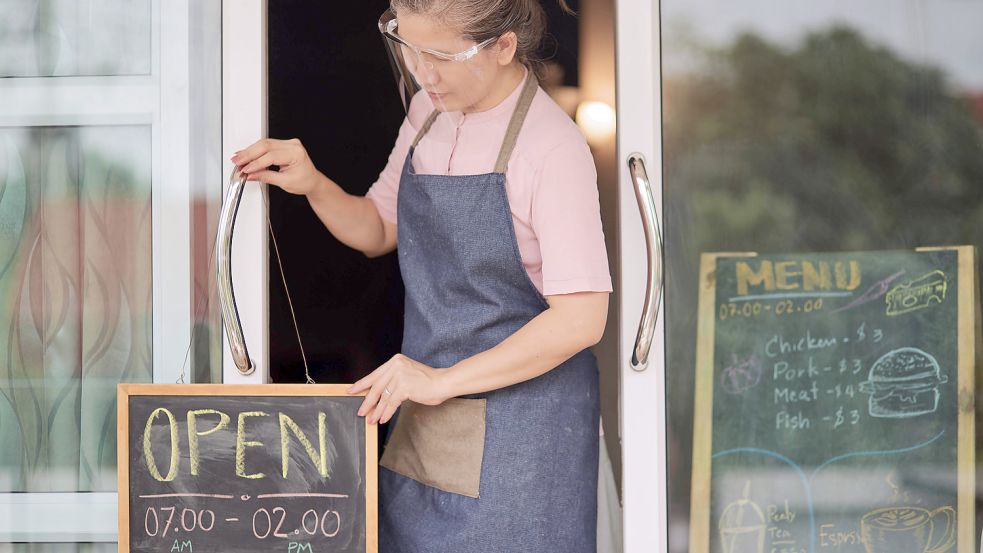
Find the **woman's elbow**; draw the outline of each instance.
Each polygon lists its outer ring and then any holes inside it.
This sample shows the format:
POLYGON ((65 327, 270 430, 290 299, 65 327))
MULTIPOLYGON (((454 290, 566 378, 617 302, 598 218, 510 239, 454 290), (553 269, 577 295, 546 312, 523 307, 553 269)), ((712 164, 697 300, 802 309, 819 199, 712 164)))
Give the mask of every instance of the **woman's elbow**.
POLYGON ((606 327, 607 315, 606 311, 598 315, 588 330, 586 339, 588 348, 596 345, 602 340, 606 327))
POLYGON ((574 321, 575 329, 574 333, 578 338, 578 345, 581 349, 594 346, 600 342, 605 332, 608 312, 608 293, 595 292, 577 302, 577 314, 568 319, 574 321))

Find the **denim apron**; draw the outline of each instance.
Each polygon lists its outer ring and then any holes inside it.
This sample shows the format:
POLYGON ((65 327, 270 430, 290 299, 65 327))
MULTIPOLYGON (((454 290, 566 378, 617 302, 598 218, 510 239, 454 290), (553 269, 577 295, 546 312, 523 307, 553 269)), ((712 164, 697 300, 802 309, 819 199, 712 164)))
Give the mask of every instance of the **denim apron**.
MULTIPOLYGON (((536 378, 490 392, 453 398, 435 407, 407 401, 398 410, 379 466, 379 540, 381 553, 482 553, 539 552, 592 553, 596 552, 599 394, 597 363, 590 350, 584 349, 557 367, 536 378)), ((398 194, 398 255, 406 292, 403 354, 433 367, 443 368, 495 346, 549 307, 531 281, 521 261, 505 186, 505 168, 539 83, 530 71, 505 135, 494 173, 460 176, 414 174, 411 159, 416 146, 429 129, 439 112, 432 113, 412 144, 404 164, 398 194)))

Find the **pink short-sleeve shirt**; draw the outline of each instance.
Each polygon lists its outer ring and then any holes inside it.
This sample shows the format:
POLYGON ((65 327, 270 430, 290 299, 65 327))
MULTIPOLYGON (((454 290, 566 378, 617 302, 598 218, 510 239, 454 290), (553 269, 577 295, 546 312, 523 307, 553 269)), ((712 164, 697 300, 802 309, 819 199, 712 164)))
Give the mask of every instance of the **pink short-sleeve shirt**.
MULTIPOLYGON (((538 89, 531 105, 506 171, 506 187, 521 260, 533 284, 545 296, 586 291, 611 292, 612 286, 600 217, 596 171, 591 153, 578 127, 542 89, 538 89)), ((487 173, 493 170, 507 126, 522 89, 521 84, 498 105, 486 111, 473 113, 447 112, 441 114, 416 148, 412 161, 415 172, 423 174, 462 175, 487 173)), ((409 148, 419 129, 434 108, 429 96, 422 91, 414 97, 386 166, 367 194, 383 218, 393 223, 397 221, 397 195, 402 168, 409 148)))

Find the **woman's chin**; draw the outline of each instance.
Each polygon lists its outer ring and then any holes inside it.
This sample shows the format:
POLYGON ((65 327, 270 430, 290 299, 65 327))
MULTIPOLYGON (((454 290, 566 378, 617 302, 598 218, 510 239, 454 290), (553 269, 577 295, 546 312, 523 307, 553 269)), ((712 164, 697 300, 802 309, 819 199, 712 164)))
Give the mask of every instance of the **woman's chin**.
POLYGON ((443 100, 434 102, 434 106, 438 111, 443 112, 452 112, 461 111, 461 106, 459 106, 457 102, 443 100))

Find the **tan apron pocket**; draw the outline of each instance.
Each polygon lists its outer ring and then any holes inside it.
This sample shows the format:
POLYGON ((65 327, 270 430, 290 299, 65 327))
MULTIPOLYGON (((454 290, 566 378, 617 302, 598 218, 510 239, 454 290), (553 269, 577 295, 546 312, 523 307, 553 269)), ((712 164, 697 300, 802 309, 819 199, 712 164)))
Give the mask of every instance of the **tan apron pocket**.
POLYGON ((485 433, 486 399, 452 398, 436 406, 428 406, 409 401, 404 402, 400 408, 396 423, 380 461, 381 466, 422 483, 442 490, 475 498, 479 497, 479 488, 485 433))

